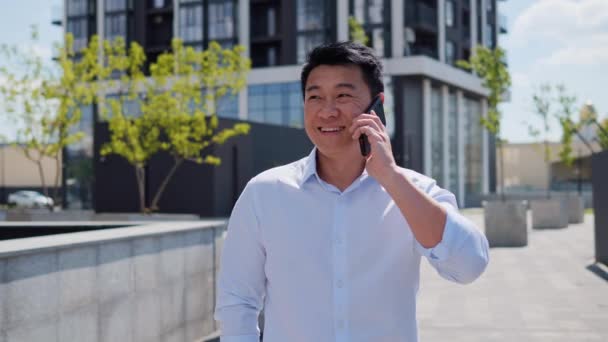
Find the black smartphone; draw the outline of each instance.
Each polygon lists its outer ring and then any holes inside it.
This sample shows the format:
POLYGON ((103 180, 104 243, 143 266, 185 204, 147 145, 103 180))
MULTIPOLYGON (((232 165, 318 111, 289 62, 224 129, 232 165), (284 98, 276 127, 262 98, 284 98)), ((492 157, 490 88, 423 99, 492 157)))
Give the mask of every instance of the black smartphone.
MULTIPOLYGON (((383 105, 383 97, 380 93, 379 95, 375 96, 370 105, 363 113, 369 113, 373 110, 380 119, 382 124, 386 126, 386 120, 383 105)), ((362 156, 368 156, 371 150, 368 138, 364 133, 359 138, 359 143, 362 156)))

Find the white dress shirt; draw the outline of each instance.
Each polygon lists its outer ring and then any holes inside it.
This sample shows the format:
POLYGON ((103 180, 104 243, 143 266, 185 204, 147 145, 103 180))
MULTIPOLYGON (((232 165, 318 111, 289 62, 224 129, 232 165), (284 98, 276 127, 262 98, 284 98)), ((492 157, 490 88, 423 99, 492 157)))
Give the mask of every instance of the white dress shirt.
POLYGON ((441 243, 428 250, 418 243, 400 210, 382 186, 365 172, 343 192, 320 179, 316 171, 316 148, 309 156, 293 163, 263 172, 249 182, 237 202, 230 218, 222 253, 215 318, 220 322, 222 342, 259 342, 258 315, 264 307, 264 342, 382 342, 417 341, 416 303, 421 256, 425 256, 442 277, 460 283, 470 283, 483 272, 488 262, 488 244, 484 235, 468 220, 458 213, 454 195, 436 185, 434 180, 410 170, 405 170, 410 180, 427 194, 447 208, 447 220, 441 243))

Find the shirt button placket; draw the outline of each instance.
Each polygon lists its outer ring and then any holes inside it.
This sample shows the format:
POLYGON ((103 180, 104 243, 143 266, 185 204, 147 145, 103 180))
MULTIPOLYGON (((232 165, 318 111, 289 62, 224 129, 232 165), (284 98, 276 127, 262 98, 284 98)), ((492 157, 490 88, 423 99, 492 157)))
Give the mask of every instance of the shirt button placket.
POLYGON ((333 250, 334 254, 334 320, 336 336, 336 342, 348 341, 346 325, 347 302, 346 304, 347 295, 346 272, 346 260, 345 227, 345 209, 344 207, 346 198, 343 194, 337 197, 334 215, 333 236, 334 246, 333 250))

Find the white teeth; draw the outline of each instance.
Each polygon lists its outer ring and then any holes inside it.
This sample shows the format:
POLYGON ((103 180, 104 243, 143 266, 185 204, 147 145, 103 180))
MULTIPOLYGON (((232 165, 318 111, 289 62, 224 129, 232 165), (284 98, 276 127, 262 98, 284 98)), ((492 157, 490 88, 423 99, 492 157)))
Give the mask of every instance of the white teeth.
POLYGON ((319 129, 323 132, 337 132, 342 130, 344 128, 340 127, 338 128, 321 128, 319 129))

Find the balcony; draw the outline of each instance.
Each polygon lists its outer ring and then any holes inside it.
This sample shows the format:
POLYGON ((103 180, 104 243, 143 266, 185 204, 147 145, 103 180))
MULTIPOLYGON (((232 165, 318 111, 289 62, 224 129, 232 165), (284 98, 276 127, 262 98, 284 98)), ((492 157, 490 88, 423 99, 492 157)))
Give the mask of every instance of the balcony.
POLYGON ((499 32, 500 34, 504 34, 508 33, 507 26, 507 17, 503 14, 499 14, 498 19, 498 24, 499 32))

